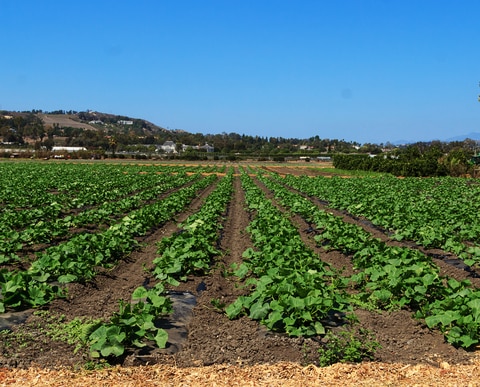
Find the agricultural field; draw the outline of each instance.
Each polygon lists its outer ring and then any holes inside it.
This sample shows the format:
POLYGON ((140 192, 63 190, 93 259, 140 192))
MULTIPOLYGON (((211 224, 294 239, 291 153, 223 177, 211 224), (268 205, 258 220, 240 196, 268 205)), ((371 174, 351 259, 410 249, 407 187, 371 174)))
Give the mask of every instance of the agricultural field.
POLYGON ((127 366, 166 364, 178 367, 195 367, 225 364, 244 366, 289 362, 325 366, 339 362, 367 361, 412 364, 467 364, 477 356, 480 337, 480 221, 478 217, 480 186, 478 180, 445 178, 399 179, 387 176, 349 178, 333 176, 313 167, 236 164, 196 164, 61 162, 0 162, 0 329, 0 368, 49 367, 97 368, 106 364, 127 366))

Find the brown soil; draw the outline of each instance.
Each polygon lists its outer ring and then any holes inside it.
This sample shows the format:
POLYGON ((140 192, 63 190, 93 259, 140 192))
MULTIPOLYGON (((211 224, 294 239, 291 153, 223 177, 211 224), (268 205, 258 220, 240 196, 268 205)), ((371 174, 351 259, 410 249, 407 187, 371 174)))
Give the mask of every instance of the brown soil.
POLYGON ((41 118, 45 125, 50 126, 57 124, 62 127, 84 128, 82 129, 97 131, 98 129, 93 126, 86 123, 83 123, 76 120, 72 119, 72 116, 59 114, 60 115, 40 115, 41 118))
MULTIPOLYGON (((184 341, 164 350, 130 351, 117 364, 131 371, 117 371, 126 380, 136 373, 145 374, 170 372, 172 382, 180 374, 192 382, 188 385, 214 384, 200 382, 208 373, 213 378, 223 375, 224 379, 210 379, 227 381, 232 369, 245 380, 256 380, 258 385, 267 385, 270 379, 270 385, 289 385, 288 378, 282 379, 282 370, 288 369, 309 377, 331 371, 301 367, 318 364, 319 340, 288 337, 284 335, 267 332, 260 324, 245 317, 231 321, 213 306, 212 299, 227 305, 244 292, 234 278, 225 274, 232 263, 241 261, 243 251, 252 244, 245 228, 250 220, 245 208, 239 177, 235 177, 235 196, 226 213, 220 245, 225 254, 219 258, 210 275, 202 277, 193 277, 178 287, 175 291, 190 292, 198 298, 188 328, 188 335, 184 341), (248 379, 245 372, 258 373, 263 379, 248 379), (196 372, 198 377, 197 383, 186 376, 196 372), (269 379, 264 368, 270 366, 269 379), (274 384, 278 376, 284 383, 274 384), (157 364, 153 369, 143 366, 157 364)), ((442 333, 430 331, 422 322, 412 318, 412 312, 407 310, 378 313, 356 310, 361 326, 371 331, 381 346, 370 365, 353 366, 338 365, 328 368, 334 372, 356 373, 356 379, 340 384, 339 374, 327 383, 318 385, 360 385, 361 373, 370 380, 369 385, 382 385, 378 369, 402 371, 404 380, 408 371, 429 370, 429 375, 446 374, 472 366, 477 353, 455 348, 445 342, 442 333), (380 378, 374 383, 373 374, 380 378)), ((156 254, 155 243, 177 231, 177 222, 169 222, 144 239, 144 247, 119 264, 114 270, 102 273, 91 284, 69 284, 68 299, 58 299, 48 307, 49 315, 63 315, 67 321, 80 316, 105 318, 118 310, 118 299, 128 300, 134 288, 152 280, 144 267, 149 268, 156 254)), ((59 341, 53 341, 45 335, 45 318, 31 314, 25 323, 15 326, 17 340, 0 342, 0 366, 17 371, 0 370, 0 384, 15 378, 10 372, 22 373, 20 369, 36 366, 38 375, 42 375, 45 368, 64 370, 63 377, 70 373, 64 369, 81 368, 89 358, 84 351, 74 352, 74 347, 59 341)), ((349 257, 335 251, 326 252, 316 247, 303 219, 293 218, 306 244, 320 254, 321 259, 348 274, 353 271, 349 257)), ((468 273, 439 261, 442 273, 458 279, 464 278, 468 273)), ((188 211, 178 216, 176 221, 181 221, 198 208, 209 191, 207 190, 192 203, 188 211)), ((355 222, 387 241, 387 235, 362 221, 343 214, 348 221, 355 222)), ((400 385, 400 379, 392 379, 391 385, 400 385)), ((479 367, 467 371, 479 373, 479 367)), ((101 385, 118 385, 118 381, 101 385)), ((79 374, 67 378, 82 378, 79 374)), ((96 373, 88 383, 97 378, 96 373)), ((136 385, 134 378, 129 385, 136 385)))

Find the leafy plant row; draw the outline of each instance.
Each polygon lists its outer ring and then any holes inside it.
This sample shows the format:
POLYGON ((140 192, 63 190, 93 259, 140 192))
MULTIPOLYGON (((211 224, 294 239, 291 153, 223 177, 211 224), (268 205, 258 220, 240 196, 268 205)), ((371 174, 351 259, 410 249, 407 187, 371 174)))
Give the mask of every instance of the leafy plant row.
POLYGON ((119 222, 111 226, 104 232, 95 234, 83 233, 71 238, 67 242, 51 247, 40 253, 27 271, 10 271, 6 269, 0 270, 1 289, 0 312, 4 311, 6 306, 15 308, 27 306, 36 306, 48 303, 53 298, 63 294, 59 286, 49 284, 56 281, 63 283, 90 279, 94 277, 98 266, 107 266, 111 265, 135 249, 139 245, 135 237, 143 235, 149 230, 167 221, 186 206, 199 190, 204 189, 216 179, 216 175, 211 175, 173 193, 163 200, 133 211, 119 222))
POLYGON ((2 187, 0 194, 0 233, 7 224, 11 229, 19 230, 29 224, 47 220, 54 220, 69 214, 72 209, 85 209, 128 196, 155 186, 161 180, 164 175, 200 173, 207 171, 213 172, 219 168, 197 166, 193 167, 175 166, 148 166, 104 164, 93 164, 9 163, 0 163, 0 183, 2 187))
POLYGON ((286 183, 310 195, 326 201, 334 208, 345 210, 352 214, 365 217, 374 224, 390 231, 397 240, 412 240, 428 248, 439 248, 457 254, 468 266, 480 264, 480 221, 477 215, 480 210, 480 202, 477 200, 480 194, 480 186, 476 180, 445 177, 441 178, 413 178, 399 179, 391 177, 354 179, 333 178, 329 179, 321 177, 316 178, 294 177, 290 175, 285 178, 286 183))
POLYGON ((447 340, 452 344, 468 348, 480 341, 480 290, 472 289, 469 281, 459 281, 440 276, 438 267, 434 265, 431 259, 417 250, 387 245, 358 226, 344 222, 341 218, 319 209, 308 199, 287 189, 281 184, 261 176, 262 181, 274 192, 276 197, 294 212, 299 214, 314 225, 318 234, 315 238, 318 243, 326 248, 337 249, 347 254, 351 254, 354 267, 360 271, 349 279, 361 290, 357 297, 364 306, 368 304, 383 309, 403 307, 407 306, 414 310, 417 318, 424 318, 427 325, 431 328, 437 327, 444 333, 447 340))
POLYGON ((325 333, 325 322, 335 314, 349 312, 351 308, 344 290, 344 284, 333 270, 321 261, 318 256, 303 243, 296 228, 292 225, 287 216, 283 215, 265 196, 248 175, 243 173, 241 178, 248 208, 254 217, 247 229, 251 236, 255 249, 249 248, 243 254, 244 261, 234 273, 241 278, 249 277, 244 284, 253 289, 249 295, 240 297, 226 308, 227 317, 234 318, 246 313, 251 319, 258 320, 271 330, 285 332, 293 336, 303 336, 320 335, 325 333))
POLYGON ((2 179, 2 184, 9 196, 2 196, 2 210, 0 217, 2 225, 7 224, 14 229, 20 229, 31 223, 43 220, 54 220, 72 209, 101 204, 106 201, 116 200, 137 190, 141 190, 154 184, 153 179, 142 176, 123 173, 125 169, 104 165, 83 165, 67 164, 63 165, 30 163, 24 164, 14 164, 2 163, 0 169, 10 180, 2 179))
POLYGON ((184 281, 189 274, 202 274, 209 270, 213 257, 222 253, 213 246, 218 241, 221 225, 220 218, 225 211, 233 190, 233 174, 229 173, 218 183, 215 189, 205 200, 199 211, 189 217, 180 225, 181 231, 169 237, 162 239, 158 247, 159 256, 153 262, 155 266, 153 273, 159 281, 154 287, 148 290, 143 286, 136 289, 132 296, 133 304, 121 301, 119 312, 115 313, 109 322, 98 325, 88 338, 91 354, 95 357, 121 356, 127 346, 143 347, 148 342, 154 342, 160 348, 164 348, 168 339, 167 331, 155 326, 155 320, 172 312, 172 302, 165 291, 164 284, 178 285, 178 280, 184 281))
POLYGON ((11 230, 2 232, 4 239, 0 241, 0 264, 20 260, 20 257, 16 254, 21 251, 25 245, 32 245, 36 243, 51 243, 53 239, 64 237, 68 235, 72 227, 76 228, 87 225, 93 224, 97 225, 104 224, 108 225, 115 221, 116 217, 129 212, 145 203, 146 200, 153 200, 160 194, 169 189, 175 188, 195 179, 198 175, 191 176, 181 175, 172 176, 170 175, 164 175, 157 182, 155 187, 144 190, 133 196, 129 196, 120 200, 114 201, 106 202, 96 208, 84 211, 74 216, 68 216, 50 221, 46 220, 42 220, 35 223, 21 231, 11 230))
POLYGON ((206 199, 200 210, 189 216, 180 226, 180 231, 170 237, 162 239, 158 245, 157 257, 153 262, 155 266, 153 273, 158 280, 177 286, 179 281, 185 281, 188 275, 194 274, 199 275, 206 273, 211 267, 212 259, 222 253, 215 245, 218 241, 221 228, 221 217, 224 212, 233 192, 233 174, 229 173, 219 182, 216 188, 206 199))
POLYGON ((102 323, 95 323, 88 327, 86 340, 90 347, 90 353, 93 358, 115 356, 119 356, 123 355, 126 347, 134 346, 138 348, 144 347, 150 342, 154 342, 158 348, 165 348, 168 338, 168 334, 163 328, 159 328, 155 323, 158 318, 166 316, 172 312, 172 302, 165 293, 165 289, 162 283, 158 283, 152 289, 147 289, 142 286, 137 288, 132 294, 132 298, 131 302, 120 301, 119 310, 112 316, 108 322, 102 323))

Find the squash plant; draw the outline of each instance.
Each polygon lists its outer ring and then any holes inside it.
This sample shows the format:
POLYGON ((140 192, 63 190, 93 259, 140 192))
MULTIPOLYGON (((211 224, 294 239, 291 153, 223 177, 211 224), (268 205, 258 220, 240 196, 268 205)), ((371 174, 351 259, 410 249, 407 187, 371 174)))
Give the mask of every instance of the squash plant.
POLYGON ((101 357, 118 356, 122 356, 126 348, 133 346, 140 348, 144 347, 150 342, 155 343, 158 348, 165 348, 168 338, 167 332, 163 329, 156 326, 156 321, 160 318, 172 312, 172 302, 165 294, 164 286, 160 283, 148 290, 144 286, 139 287, 133 292, 131 302, 120 301, 119 311, 114 314, 107 323, 102 323, 89 335, 90 349, 90 355, 95 358, 101 357))
POLYGON ((255 249, 248 249, 243 253, 244 263, 234 272, 241 277, 250 277, 245 281, 245 286, 253 289, 249 295, 240 297, 226 308, 226 313, 229 318, 235 318, 245 314, 267 326, 271 330, 285 332, 292 336, 304 336, 321 335, 325 333, 325 322, 337 313, 344 314, 352 310, 343 288, 344 284, 339 276, 303 243, 296 229, 286 217, 265 196, 245 172, 241 177, 248 207, 254 217, 247 229, 251 236, 255 249))
POLYGON ((305 199, 299 195, 288 190, 279 183, 274 183, 264 178, 263 180, 289 208, 311 219, 318 233, 315 239, 325 247, 338 249, 351 254, 353 262, 359 272, 351 277, 351 281, 360 289, 360 293, 355 297, 360 301, 383 309, 409 307, 414 311, 417 318, 424 318, 427 325, 431 328, 438 328, 444 333, 447 340, 457 346, 468 348, 480 341, 480 320, 478 310, 480 303, 480 291, 472 289, 469 281, 460 282, 439 275, 439 270, 432 260, 417 250, 388 245, 375 238, 358 226, 343 222, 341 219, 316 208, 307 203, 303 206, 299 203, 305 203, 305 199), (281 195, 276 192, 283 191, 281 195))
POLYGON ((215 189, 205 200, 202 206, 196 213, 189 216, 180 226, 180 231, 170 237, 162 239, 158 244, 157 257, 153 262, 155 266, 153 273, 158 280, 165 281, 174 286, 178 285, 178 281, 185 281, 189 275, 194 274, 200 275, 205 273, 210 269, 213 257, 221 254, 220 250, 214 246, 218 240, 221 227, 221 217, 224 212, 233 192, 233 174, 229 173, 220 181, 215 189))

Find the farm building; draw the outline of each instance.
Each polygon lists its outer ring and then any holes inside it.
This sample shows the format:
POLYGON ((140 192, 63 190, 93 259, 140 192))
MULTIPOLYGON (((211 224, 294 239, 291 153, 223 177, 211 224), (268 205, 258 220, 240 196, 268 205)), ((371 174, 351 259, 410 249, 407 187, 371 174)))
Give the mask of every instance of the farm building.
POLYGON ((71 153, 72 152, 84 151, 88 150, 84 147, 77 147, 59 146, 53 146, 52 149, 53 152, 67 152, 71 153))

